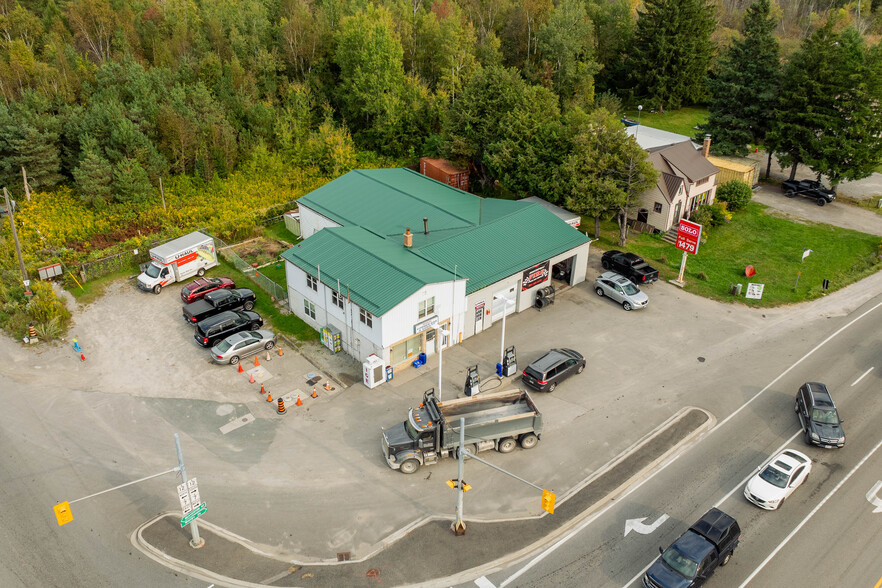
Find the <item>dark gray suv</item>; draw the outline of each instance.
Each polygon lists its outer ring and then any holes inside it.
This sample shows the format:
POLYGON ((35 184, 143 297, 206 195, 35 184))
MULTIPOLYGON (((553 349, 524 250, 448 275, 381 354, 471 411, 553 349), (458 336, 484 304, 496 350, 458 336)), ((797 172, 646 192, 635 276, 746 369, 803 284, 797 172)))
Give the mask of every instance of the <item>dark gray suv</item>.
POLYGON ((816 445, 826 448, 841 447, 845 445, 845 434, 835 405, 827 388, 823 383, 815 382, 806 382, 799 390, 796 395, 795 410, 804 433, 804 439, 807 444, 816 445))
POLYGON ((255 331, 263 327, 263 321, 259 314, 251 311, 226 311, 197 323, 194 336, 197 343, 203 347, 210 348, 220 341, 233 334, 244 331, 255 331))
POLYGON ((574 350, 562 348, 560 349, 553 349, 540 358, 528 365, 522 374, 522 379, 525 384, 541 392, 553 392, 558 384, 573 374, 582 373, 586 365, 584 357, 574 350))

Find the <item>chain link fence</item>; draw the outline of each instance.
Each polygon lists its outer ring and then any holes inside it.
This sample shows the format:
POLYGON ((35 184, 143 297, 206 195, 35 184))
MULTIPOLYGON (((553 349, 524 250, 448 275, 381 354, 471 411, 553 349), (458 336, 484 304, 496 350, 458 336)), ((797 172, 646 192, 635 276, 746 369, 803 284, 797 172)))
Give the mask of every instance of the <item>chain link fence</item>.
POLYGON ((218 237, 214 237, 218 252, 225 260, 233 264, 235 268, 257 283, 259 287, 271 295, 274 300, 282 302, 286 304, 288 298, 287 289, 281 286, 271 279, 260 273, 259 269, 252 266, 240 257, 233 249, 235 245, 230 245, 218 237))

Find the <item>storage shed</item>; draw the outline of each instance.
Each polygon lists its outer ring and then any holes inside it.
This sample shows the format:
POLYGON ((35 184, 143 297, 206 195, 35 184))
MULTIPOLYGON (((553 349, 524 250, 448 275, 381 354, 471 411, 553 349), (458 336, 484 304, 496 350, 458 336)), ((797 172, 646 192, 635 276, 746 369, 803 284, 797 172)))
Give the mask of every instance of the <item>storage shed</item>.
POLYGON ((708 156, 707 159, 720 170, 718 177, 718 184, 722 184, 735 179, 740 180, 751 186, 757 185, 759 176, 758 171, 759 163, 746 157, 730 156, 708 156))

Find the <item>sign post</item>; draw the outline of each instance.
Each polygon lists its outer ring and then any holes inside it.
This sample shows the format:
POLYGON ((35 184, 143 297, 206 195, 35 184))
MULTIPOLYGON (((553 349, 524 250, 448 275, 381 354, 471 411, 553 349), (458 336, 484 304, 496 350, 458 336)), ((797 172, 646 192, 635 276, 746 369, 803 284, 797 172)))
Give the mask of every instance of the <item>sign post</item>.
POLYGON ((682 250, 683 254, 677 282, 681 287, 684 283, 684 277, 687 254, 697 254, 702 229, 702 225, 684 219, 679 222, 675 247, 682 250))

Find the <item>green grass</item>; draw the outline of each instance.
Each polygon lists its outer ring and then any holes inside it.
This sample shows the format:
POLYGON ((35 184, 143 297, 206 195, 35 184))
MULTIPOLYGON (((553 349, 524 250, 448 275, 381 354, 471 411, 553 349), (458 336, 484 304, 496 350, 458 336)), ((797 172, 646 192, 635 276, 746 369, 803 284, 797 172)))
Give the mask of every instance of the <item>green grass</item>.
POLYGON ((132 264, 131 266, 125 267, 109 274, 84 282, 78 274, 75 279, 80 283, 78 285, 72 281, 66 281, 66 286, 68 290, 80 304, 88 304, 103 296, 104 292, 109 284, 123 278, 127 279, 130 277, 139 273, 139 269, 137 264, 132 264))
MULTIPOLYGON (((667 111, 663 113, 650 113, 645 107, 639 117, 640 123, 647 126, 692 137, 697 133, 696 125, 703 123, 707 120, 708 112, 706 108, 690 107, 685 107, 677 110, 667 111)), ((638 112, 636 108, 626 111, 626 116, 638 121, 638 112)))
MULTIPOLYGON (((744 211, 736 212, 729 225, 703 230, 708 240, 701 244, 698 254, 688 256, 684 279, 686 283, 685 290, 715 300, 737 302, 757 307, 772 307, 815 299, 823 295, 822 280, 829 279, 829 292, 840 289, 882 269, 882 238, 823 224, 802 224, 767 215, 763 205, 751 202, 744 211), (735 297, 729 293, 730 283, 741 283, 746 288, 748 282, 765 284, 762 300, 735 297), (744 273, 746 265, 754 265, 757 274, 748 279, 744 273), (801 263, 803 248, 813 249, 812 253, 801 263)), ((626 249, 640 255, 660 271, 660 280, 677 279, 682 252, 656 235, 630 233, 626 249)), ((606 249, 618 249, 618 229, 613 221, 601 223, 600 247, 606 249)), ((585 219, 585 227, 592 235, 594 219, 585 219)))
POLYGON ((280 221, 271 225, 265 226, 263 232, 264 236, 270 238, 287 242, 292 244, 298 242, 298 237, 289 231, 286 227, 284 221, 280 221))

